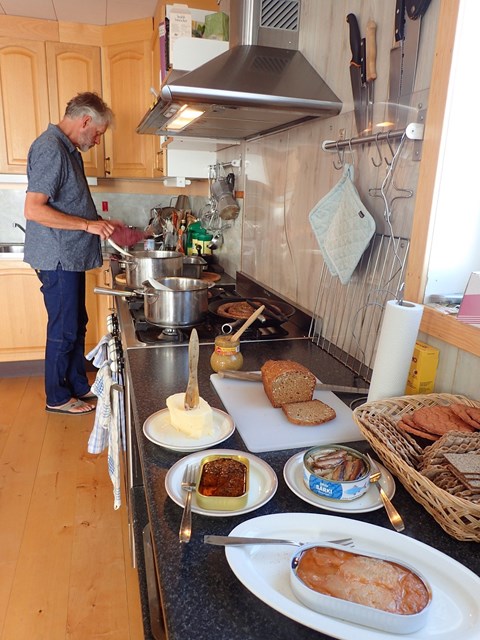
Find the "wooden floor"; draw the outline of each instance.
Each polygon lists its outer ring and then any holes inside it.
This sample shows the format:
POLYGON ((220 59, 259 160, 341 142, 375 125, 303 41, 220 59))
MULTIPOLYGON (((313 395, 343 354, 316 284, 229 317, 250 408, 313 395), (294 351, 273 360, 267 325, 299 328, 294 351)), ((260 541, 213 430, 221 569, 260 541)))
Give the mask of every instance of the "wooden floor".
POLYGON ((125 506, 114 512, 112 486, 108 473, 105 452, 98 456, 87 454, 87 441, 93 425, 94 413, 84 416, 62 416, 45 412, 43 377, 0 378, 0 640, 141 640, 143 633, 136 571, 130 565, 125 506))

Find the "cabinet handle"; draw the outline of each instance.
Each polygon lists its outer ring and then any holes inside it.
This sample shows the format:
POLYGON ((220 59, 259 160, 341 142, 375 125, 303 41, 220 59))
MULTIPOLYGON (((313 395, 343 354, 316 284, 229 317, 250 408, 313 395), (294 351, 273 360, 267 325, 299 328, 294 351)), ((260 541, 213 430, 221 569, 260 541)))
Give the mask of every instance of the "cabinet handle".
POLYGON ((104 272, 104 286, 110 286, 110 280, 108 276, 110 275, 110 271, 109 269, 105 269, 104 272))
POLYGON ((105 160, 105 173, 106 175, 110 175, 111 171, 110 170, 110 157, 106 157, 105 160))
POLYGON ((155 169, 158 171, 163 174, 163 150, 161 150, 156 153, 156 164, 155 169))

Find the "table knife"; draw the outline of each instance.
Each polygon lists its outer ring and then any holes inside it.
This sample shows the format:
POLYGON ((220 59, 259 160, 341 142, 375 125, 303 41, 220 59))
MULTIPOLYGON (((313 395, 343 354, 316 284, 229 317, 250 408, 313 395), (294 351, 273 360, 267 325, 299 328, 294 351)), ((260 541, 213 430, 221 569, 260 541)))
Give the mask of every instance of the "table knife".
MULTIPOLYGON (((246 371, 234 371, 226 370, 224 371, 219 371, 217 375, 222 378, 228 378, 254 382, 262 382, 262 375, 260 372, 246 371)), ((348 386, 325 384, 317 381, 316 389, 324 391, 330 391, 340 393, 358 394, 363 395, 368 395, 369 388, 361 388, 348 386)))

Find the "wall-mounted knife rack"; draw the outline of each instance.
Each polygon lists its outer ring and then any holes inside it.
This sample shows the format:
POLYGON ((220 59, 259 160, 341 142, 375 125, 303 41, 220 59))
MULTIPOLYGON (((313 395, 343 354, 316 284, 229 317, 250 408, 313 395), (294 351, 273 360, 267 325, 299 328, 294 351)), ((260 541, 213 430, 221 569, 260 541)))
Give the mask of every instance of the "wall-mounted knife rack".
MULTIPOLYGON (((345 139, 333 140, 327 140, 322 143, 322 149, 325 151, 332 151, 336 152, 346 148, 350 149, 353 146, 373 143, 377 144, 383 141, 389 142, 401 138, 405 135, 409 139, 416 141, 423 141, 424 127, 423 123, 411 123, 404 129, 390 131, 345 139)), ((421 160, 420 152, 414 149, 414 160, 421 160)))

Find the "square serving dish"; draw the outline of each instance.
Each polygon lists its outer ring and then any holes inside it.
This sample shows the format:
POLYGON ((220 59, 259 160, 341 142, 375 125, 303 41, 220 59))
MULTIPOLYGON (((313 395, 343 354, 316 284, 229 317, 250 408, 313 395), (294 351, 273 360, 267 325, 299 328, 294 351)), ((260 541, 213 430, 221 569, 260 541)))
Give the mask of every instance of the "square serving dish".
POLYGON ((249 486, 249 460, 245 457, 241 455, 224 455, 212 454, 201 459, 196 488, 196 501, 199 507, 207 510, 232 511, 243 508, 247 505, 249 486), (210 495, 215 489, 215 485, 211 483, 212 477, 210 474, 210 484, 205 486, 206 472, 205 466, 209 463, 216 463, 215 467, 218 472, 219 483, 223 483, 227 482, 231 489, 233 484, 242 483, 240 495, 210 495), (237 471, 232 471, 229 459, 244 466, 243 480, 239 475, 238 470, 240 470, 238 464, 235 464, 237 471), (220 460, 227 460, 222 470, 220 460), (209 494, 205 493, 207 489, 209 494))

